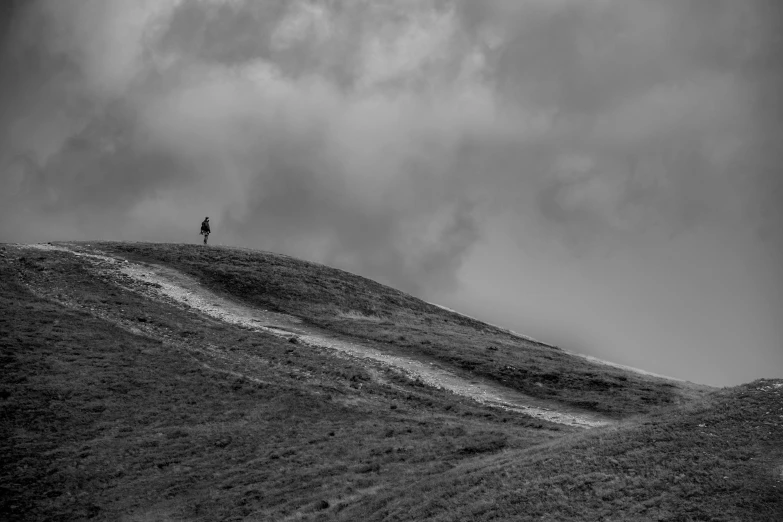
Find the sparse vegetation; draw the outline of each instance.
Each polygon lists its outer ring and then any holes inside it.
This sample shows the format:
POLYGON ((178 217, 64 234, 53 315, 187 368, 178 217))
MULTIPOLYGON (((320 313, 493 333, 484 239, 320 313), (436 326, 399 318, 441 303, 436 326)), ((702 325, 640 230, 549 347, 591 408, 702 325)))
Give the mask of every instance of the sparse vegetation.
POLYGON ((145 299, 125 283, 91 276, 80 259, 68 253, 7 249, 0 258, 0 339, 3 370, 0 379, 0 518, 6 520, 698 520, 777 521, 783 510, 783 385, 767 380, 706 394, 700 389, 581 362, 558 350, 531 343, 344 272, 276 255, 229 249, 111 243, 92 245, 140 260, 173 264, 226 295, 286 312, 343 335, 367 338, 377 348, 441 361, 468 375, 486 375, 520 389, 537 388, 541 397, 567 405, 596 401, 583 407, 627 418, 616 426, 584 431, 488 407, 410 380, 393 371, 250 330, 226 325, 173 304, 145 299))
POLYGON ((196 245, 168 245, 125 243, 101 243, 98 248, 137 259, 150 260, 173 265, 197 278, 216 292, 233 296, 250 304, 298 316, 312 324, 366 342, 370 340, 383 350, 445 363, 458 372, 489 379, 537 398, 556 401, 577 408, 619 418, 651 411, 656 407, 675 404, 699 393, 703 388, 645 376, 596 364, 569 355, 556 348, 520 338, 500 329, 427 303, 417 298, 367 279, 333 268, 271 253, 225 248, 200 248, 196 245), (355 320, 349 314, 359 314, 379 320, 355 320))
POLYGON ((347 359, 303 349, 272 336, 226 327, 176 307, 148 301, 131 291, 88 277, 79 260, 65 253, 34 253, 0 266, 0 342, 3 364, 0 398, 2 457, 0 516, 3 520, 160 519, 212 520, 246 516, 269 521, 319 506, 326 502, 335 509, 397 483, 448 469, 461 460, 505 448, 526 447, 552 439, 568 429, 486 408, 473 402, 411 382, 392 372, 384 376, 391 386, 373 384, 365 368, 347 359), (57 292, 75 311, 33 296, 24 283, 58 285, 57 292), (133 335, 126 328, 146 317, 161 336, 133 335), (104 311, 113 314, 110 322, 93 316, 104 311), (254 380, 232 375, 239 370, 254 380))
POLYGON ((384 492, 366 506, 356 506, 346 514, 346 520, 371 515, 379 519, 445 520, 605 520, 738 521, 782 520, 783 511, 783 381, 760 381, 723 391, 687 407, 657 413, 616 429, 603 429, 565 437, 557 442, 529 449, 514 450, 476 461, 466 462, 436 477, 431 477, 384 492))

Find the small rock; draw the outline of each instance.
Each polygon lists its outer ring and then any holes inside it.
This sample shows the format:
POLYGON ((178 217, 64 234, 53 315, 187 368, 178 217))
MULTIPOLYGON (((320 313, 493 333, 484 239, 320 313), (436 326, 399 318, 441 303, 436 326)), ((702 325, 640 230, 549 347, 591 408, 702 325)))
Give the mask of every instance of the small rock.
POLYGON ((297 344, 299 343, 299 339, 296 337, 292 337, 290 338, 289 339, 289 343, 297 344))
POLYGON ((139 317, 136 319, 140 322, 146 322, 149 320, 145 317, 139 317))
POLYGON ((330 504, 329 505, 328 501, 321 499, 323 500, 318 501, 314 506, 316 510, 323 510, 329 508, 330 504))

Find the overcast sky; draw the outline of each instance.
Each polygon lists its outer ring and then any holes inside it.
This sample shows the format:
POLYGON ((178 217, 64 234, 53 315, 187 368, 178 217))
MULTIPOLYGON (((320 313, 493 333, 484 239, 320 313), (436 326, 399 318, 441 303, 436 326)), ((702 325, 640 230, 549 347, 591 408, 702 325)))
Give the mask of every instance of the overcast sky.
POLYGON ((445 1, 83 0, 5 1, 0 4, 0 241, 27 242, 94 239, 199 242, 198 225, 206 214, 212 221, 212 242, 282 252, 349 270, 567 349, 701 383, 729 386, 761 377, 783 377, 783 7, 778 0, 483 0, 445 1))

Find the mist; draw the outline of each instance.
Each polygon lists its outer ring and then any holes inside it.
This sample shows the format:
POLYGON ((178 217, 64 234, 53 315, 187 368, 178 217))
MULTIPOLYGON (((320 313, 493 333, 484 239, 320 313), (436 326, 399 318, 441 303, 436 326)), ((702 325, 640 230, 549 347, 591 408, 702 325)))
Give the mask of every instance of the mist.
POLYGON ((36 0, 3 3, 0 26, 0 177, 0 241, 105 240, 197 242, 199 221, 210 215, 213 242, 276 251, 343 268, 568 349, 696 382, 724 385, 783 375, 783 227, 781 162, 783 135, 781 8, 773 1, 513 0, 465 1, 36 0))

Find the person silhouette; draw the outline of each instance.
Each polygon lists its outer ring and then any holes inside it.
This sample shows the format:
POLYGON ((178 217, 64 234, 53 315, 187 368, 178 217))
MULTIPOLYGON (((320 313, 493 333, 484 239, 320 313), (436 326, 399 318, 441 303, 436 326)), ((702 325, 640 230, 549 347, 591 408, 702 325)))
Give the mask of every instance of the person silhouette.
POLYGON ((205 217, 204 221, 201 224, 201 229, 200 234, 204 236, 204 238, 203 242, 206 246, 207 240, 210 233, 210 230, 209 217, 205 217))

